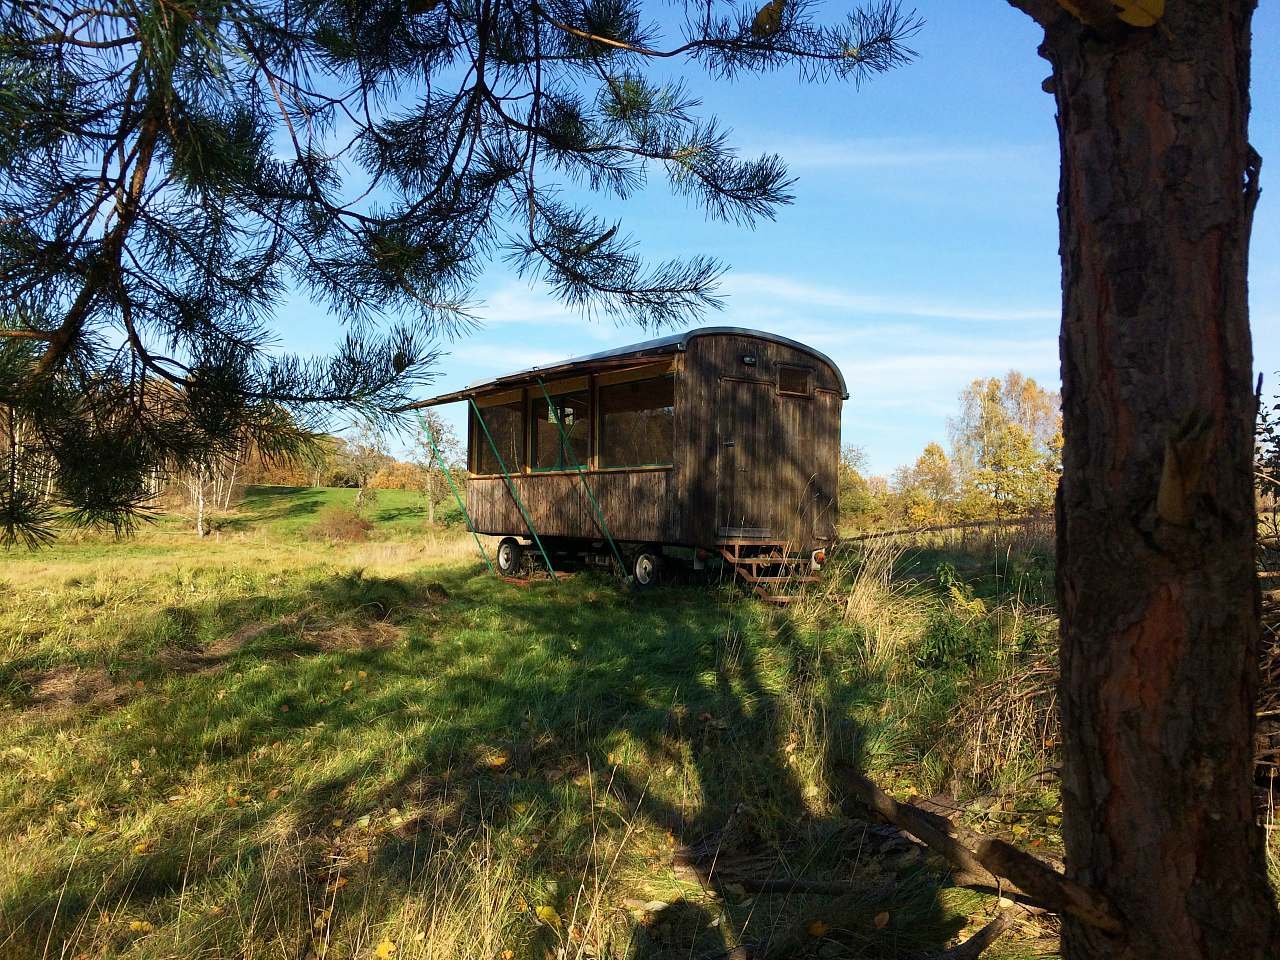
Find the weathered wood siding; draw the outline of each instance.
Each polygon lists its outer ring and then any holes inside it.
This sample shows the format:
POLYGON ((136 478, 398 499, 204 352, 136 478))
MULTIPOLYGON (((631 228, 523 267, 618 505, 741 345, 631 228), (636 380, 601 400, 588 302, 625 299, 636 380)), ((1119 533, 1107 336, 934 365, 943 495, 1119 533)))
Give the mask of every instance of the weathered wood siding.
MULTIPOLYGON (((586 480, 602 511, 610 532, 615 539, 673 543, 684 542, 681 533, 683 515, 672 484, 673 470, 649 470, 591 473, 586 480)), ((580 478, 566 474, 524 474, 511 479, 540 536, 556 536, 598 538, 603 536, 580 478)), ((472 478, 467 485, 468 508, 480 533, 528 535, 527 527, 503 478, 472 478)))
POLYGON ((678 396, 690 414, 676 444, 687 453, 676 461, 676 484, 687 497, 688 535, 694 543, 715 543, 724 527, 759 527, 806 550, 834 538, 837 501, 841 385, 835 370, 814 355, 786 345, 746 336, 721 335, 691 338, 684 359, 684 375, 678 396), (778 393, 778 368, 785 365, 807 368, 813 376, 809 397, 778 393))

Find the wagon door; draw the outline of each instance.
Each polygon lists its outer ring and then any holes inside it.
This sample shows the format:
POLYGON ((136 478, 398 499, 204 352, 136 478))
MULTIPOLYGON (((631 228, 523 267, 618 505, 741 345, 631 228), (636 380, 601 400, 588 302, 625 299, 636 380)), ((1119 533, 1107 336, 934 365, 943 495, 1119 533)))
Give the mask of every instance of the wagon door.
POLYGON ((717 533, 722 538, 766 538, 773 535, 773 499, 771 494, 770 464, 776 459, 770 455, 769 445, 774 440, 776 415, 773 383, 720 379, 717 394, 717 533))

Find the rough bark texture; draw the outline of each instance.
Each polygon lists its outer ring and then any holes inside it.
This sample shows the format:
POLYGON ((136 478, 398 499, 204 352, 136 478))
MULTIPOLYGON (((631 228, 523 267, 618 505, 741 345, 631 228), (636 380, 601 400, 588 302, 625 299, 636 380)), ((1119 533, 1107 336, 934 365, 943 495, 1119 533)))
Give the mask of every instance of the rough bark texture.
POLYGON ((1246 960, 1280 957, 1280 928, 1250 796, 1259 603, 1253 562, 1254 510, 1250 465, 1254 416, 1246 287, 1247 252, 1256 167, 1247 140, 1251 0, 1172 0, 1156 28, 1095 31, 1057 9, 1047 18, 1043 54, 1052 64, 1063 163, 1059 202, 1064 310, 1061 340, 1065 449, 1058 508, 1058 597, 1061 611, 1065 831, 1068 876, 1109 899, 1126 927, 1118 937, 1065 917, 1064 946, 1068 958, 1228 958, 1246 960))

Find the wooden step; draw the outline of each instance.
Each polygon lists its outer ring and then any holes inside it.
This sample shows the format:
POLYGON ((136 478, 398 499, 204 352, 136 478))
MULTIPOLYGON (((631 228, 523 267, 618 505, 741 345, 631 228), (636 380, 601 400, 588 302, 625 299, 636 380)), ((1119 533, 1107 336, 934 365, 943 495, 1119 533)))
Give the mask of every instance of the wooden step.
POLYGON ((746 574, 746 579, 752 583, 789 583, 802 584, 819 582, 820 578, 811 575, 801 576, 788 576, 784 575, 778 576, 746 574))
POLYGON ((757 556, 735 556, 722 550, 721 554, 724 559, 731 563, 742 565, 760 566, 765 565, 784 565, 809 564, 810 560, 806 557, 779 555, 757 556))

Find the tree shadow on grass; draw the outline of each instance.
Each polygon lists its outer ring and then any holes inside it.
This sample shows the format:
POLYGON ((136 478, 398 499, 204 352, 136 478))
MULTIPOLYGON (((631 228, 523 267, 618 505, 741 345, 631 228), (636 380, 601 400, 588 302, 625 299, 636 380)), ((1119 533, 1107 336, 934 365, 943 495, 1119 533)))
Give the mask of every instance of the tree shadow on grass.
MULTIPOLYGON (((253 915, 269 900, 277 929, 254 935, 288 942, 305 957, 318 916, 329 930, 439 882, 478 837, 503 847, 528 904, 551 906, 567 919, 554 925, 523 907, 510 932, 532 957, 574 934, 569 918, 584 909, 583 878, 610 877, 610 887, 635 887, 627 939, 603 944, 613 957, 897 956, 941 946, 964 922, 939 899, 946 877, 931 871, 895 833, 842 814, 801 769, 797 728, 827 714, 818 766, 859 760, 860 731, 835 716, 842 691, 800 625, 693 587, 636 595, 589 576, 521 588, 457 570, 429 578, 334 577, 265 604, 259 597, 188 609, 200 635, 255 626, 206 670, 159 656, 133 666, 149 694, 77 724, 75 736, 104 745, 102 754, 62 772, 48 792, 65 796, 88 776, 115 777, 139 757, 145 772, 110 799, 117 829, 100 844, 82 835, 14 878, 1 915, 8 918, 0 952, 24 957, 22 944, 52 942, 74 951, 105 937, 119 949, 129 933, 95 931, 90 917, 105 908, 169 929, 190 892, 233 901, 218 916, 253 915), (380 898, 360 900, 336 893, 339 876, 356 877, 380 898), (637 857, 626 836, 669 842, 637 857), (806 890, 811 881, 842 885, 837 895, 806 890), (601 833, 601 819, 632 826, 601 833), (441 868, 442 850, 459 858, 441 868)), ((245 926, 214 919, 173 940, 213 956, 236 954, 245 926)), ((612 929, 621 904, 610 900, 594 930, 612 929)), ((14 835, 17 811, 0 821, 14 835)))

